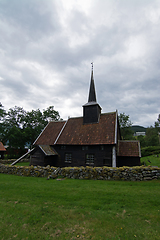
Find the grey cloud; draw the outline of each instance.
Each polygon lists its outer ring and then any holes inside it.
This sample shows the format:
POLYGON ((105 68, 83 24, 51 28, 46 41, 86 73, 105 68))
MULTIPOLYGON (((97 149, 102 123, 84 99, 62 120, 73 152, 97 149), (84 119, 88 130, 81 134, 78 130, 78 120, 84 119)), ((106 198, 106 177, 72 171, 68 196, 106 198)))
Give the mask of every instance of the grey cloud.
POLYGON ((30 32, 30 38, 34 38, 34 36, 38 33, 43 36, 43 33, 47 33, 54 30, 57 30, 60 26, 57 20, 57 14, 56 9, 53 5, 53 1, 51 5, 51 1, 47 1, 41 0, 41 2, 40 2, 36 0, 32 1, 33 0, 24 0, 21 2, 17 0, 2 0, 0 3, 1 10, 0 13, 3 18, 7 18, 7 19, 12 26, 12 24, 14 25, 21 29, 24 34, 25 30, 29 35, 30 32))
POLYGON ((113 111, 116 109, 130 115, 132 122, 143 125, 151 125, 156 121, 155 117, 160 110, 159 105, 159 80, 160 74, 159 65, 160 61, 159 52, 159 21, 157 13, 153 12, 160 6, 157 1, 120 1, 100 1, 94 0, 88 10, 84 12, 81 8, 71 8, 65 17, 66 22, 61 21, 65 12, 61 1, 59 4, 54 1, 40 1, 0 0, 0 29, 3 34, 0 40, 0 75, 5 81, 0 80, 0 85, 2 92, 0 101, 5 107, 12 103, 9 107, 21 104, 28 109, 39 108, 43 109, 50 105, 54 105, 56 110, 60 111, 63 118, 70 116, 82 115, 82 105, 87 102, 90 77, 91 60, 95 62, 94 69, 94 75, 98 101, 102 107, 103 112, 113 111), (10 96, 6 98, 6 92, 10 92, 10 96))

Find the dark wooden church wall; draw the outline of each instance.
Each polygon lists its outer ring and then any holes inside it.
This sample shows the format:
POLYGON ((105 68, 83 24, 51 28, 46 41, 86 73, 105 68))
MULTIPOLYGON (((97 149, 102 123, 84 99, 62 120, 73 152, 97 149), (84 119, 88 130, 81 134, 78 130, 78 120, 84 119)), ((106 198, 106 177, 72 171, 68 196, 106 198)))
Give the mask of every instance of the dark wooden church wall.
POLYGON ((45 155, 41 152, 43 151, 39 151, 41 150, 37 148, 30 157, 30 165, 37 166, 37 165, 42 166, 44 166, 44 159, 45 155))
POLYGON ((58 155, 54 155, 56 156, 45 156, 44 161, 44 166, 51 165, 49 166, 59 167, 60 165, 59 158, 58 160, 58 155))
POLYGON ((131 167, 136 166, 140 166, 140 158, 138 157, 126 157, 122 156, 124 157, 117 157, 117 167, 127 166, 131 167))
POLYGON ((58 145, 54 146, 55 150, 59 153, 61 161, 60 167, 65 167, 72 166, 70 167, 89 166, 98 166, 96 167, 103 166, 111 166, 112 162, 112 146, 110 145, 66 145, 63 146, 58 145), (94 165, 86 164, 86 155, 89 154, 94 155, 94 165), (71 154, 72 158, 71 162, 65 162, 65 154, 71 154))

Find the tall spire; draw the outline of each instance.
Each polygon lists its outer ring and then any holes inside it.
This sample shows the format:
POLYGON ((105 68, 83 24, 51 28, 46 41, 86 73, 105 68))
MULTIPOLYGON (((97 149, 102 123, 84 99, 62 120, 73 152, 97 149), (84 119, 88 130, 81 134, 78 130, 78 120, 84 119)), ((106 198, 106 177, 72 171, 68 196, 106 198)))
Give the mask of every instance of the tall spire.
POLYGON ((91 63, 92 65, 91 78, 89 94, 88 103, 87 102, 84 106, 83 104, 83 124, 98 123, 100 118, 101 112, 101 108, 97 102, 96 99, 96 94, 94 82, 93 73, 93 62, 91 63))
POLYGON ((88 102, 96 102, 96 95, 94 82, 93 73, 93 62, 91 63, 92 65, 91 80, 90 84, 90 88, 89 93, 88 102))

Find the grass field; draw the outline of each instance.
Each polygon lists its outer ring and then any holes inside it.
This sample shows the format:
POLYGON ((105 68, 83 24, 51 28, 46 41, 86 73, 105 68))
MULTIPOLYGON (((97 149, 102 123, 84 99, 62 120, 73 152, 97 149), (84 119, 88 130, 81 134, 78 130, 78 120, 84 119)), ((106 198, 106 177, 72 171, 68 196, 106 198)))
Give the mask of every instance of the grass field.
POLYGON ((141 163, 144 162, 145 162, 146 166, 152 165, 150 166, 156 166, 160 167, 160 155, 159 153, 157 158, 157 155, 153 155, 144 157, 141 158, 141 163))
POLYGON ((18 166, 29 166, 30 162, 19 162, 15 165, 18 166))
POLYGON ((61 239, 86 239, 105 240, 110 239, 115 240, 150 239, 160 239, 160 181, 156 180, 148 182, 135 182, 113 181, 79 180, 68 179, 62 180, 47 180, 44 178, 23 177, 11 175, 0 174, 0 239, 6 240, 11 239, 61 239))

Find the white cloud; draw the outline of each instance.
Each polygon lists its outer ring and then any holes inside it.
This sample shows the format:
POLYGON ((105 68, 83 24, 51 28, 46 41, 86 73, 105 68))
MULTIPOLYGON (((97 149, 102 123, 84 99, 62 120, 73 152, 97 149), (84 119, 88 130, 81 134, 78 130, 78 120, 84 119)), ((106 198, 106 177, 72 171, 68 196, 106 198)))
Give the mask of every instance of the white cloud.
POLYGON ((153 124, 160 112, 159 101, 160 83, 159 85, 160 71, 159 67, 160 61, 159 52, 160 32, 159 28, 160 20, 160 1, 140 0, 131 1, 125 0, 120 1, 76 0, 47 1, 31 0, 0 0, 0 30, 1 34, 0 43, 0 81, 1 97, 0 101, 6 110, 15 105, 24 107, 24 109, 29 110, 37 108, 44 109, 53 104, 60 113, 62 118, 82 115, 82 105, 87 103, 90 77, 90 63, 94 61, 94 75, 98 101, 102 107, 103 112, 113 111, 116 109, 129 115, 133 123, 148 126, 153 124))

